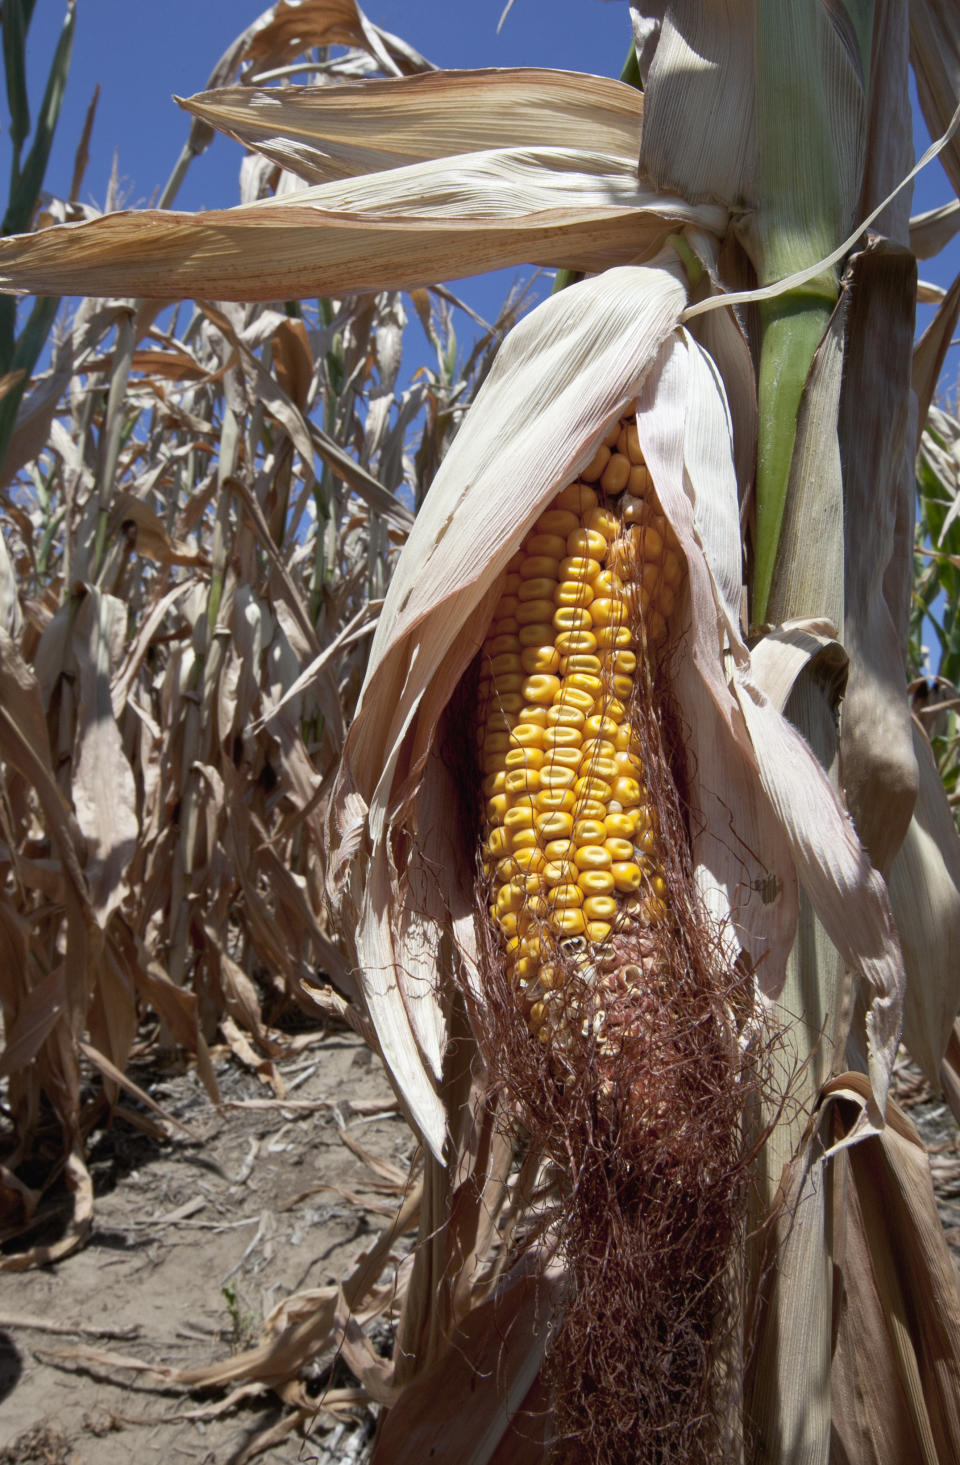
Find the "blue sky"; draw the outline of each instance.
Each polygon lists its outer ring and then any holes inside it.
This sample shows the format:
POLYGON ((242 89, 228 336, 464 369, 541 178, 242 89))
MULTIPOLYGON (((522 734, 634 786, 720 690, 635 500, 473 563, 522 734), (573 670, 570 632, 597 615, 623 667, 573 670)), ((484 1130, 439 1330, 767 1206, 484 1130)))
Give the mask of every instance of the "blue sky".
MULTIPOLYGON (((264 0, 166 0, 160 5, 138 0, 78 0, 77 30, 68 92, 46 184, 53 193, 66 192, 72 172, 74 152, 88 102, 97 81, 102 90, 82 197, 102 205, 116 148, 122 197, 131 206, 146 206, 164 184, 187 134, 187 118, 172 101, 174 91, 184 96, 202 88, 215 62, 238 33, 266 8, 264 0)), ((545 65, 618 74, 630 40, 628 9, 624 0, 516 0, 498 36, 496 26, 506 0, 368 0, 367 15, 415 45, 430 59, 441 66, 545 65)), ((194 161, 176 204, 182 208, 226 206, 236 201, 241 149, 228 139, 218 137, 206 154, 194 161)), ((38 0, 30 33, 31 99, 36 106, 64 11, 64 0, 38 0)), ((937 161, 916 182, 913 208, 917 212, 949 200, 953 193, 937 161)), ((512 274, 500 279, 455 287, 483 311, 492 311, 503 297, 512 274)), ((947 286, 960 268, 960 243, 921 267, 922 277, 947 286)), ((948 373, 950 387, 955 386, 960 351, 953 351, 948 373)), ((919 149, 928 142, 921 124, 914 127, 919 149)))

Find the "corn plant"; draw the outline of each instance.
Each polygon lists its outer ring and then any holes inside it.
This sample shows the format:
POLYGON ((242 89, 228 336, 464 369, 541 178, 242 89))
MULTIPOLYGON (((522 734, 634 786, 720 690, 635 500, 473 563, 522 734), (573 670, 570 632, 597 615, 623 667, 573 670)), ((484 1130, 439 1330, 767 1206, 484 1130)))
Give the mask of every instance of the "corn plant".
MULTIPOLYGON (((275 1377, 322 1340, 338 1339, 370 1397, 387 1407, 373 1459, 572 1460, 951 1461, 960 1449, 960 1309, 921 1144, 887 1093, 900 1035, 931 1078, 957 1093, 958 840, 929 746, 912 724, 906 692, 916 429, 932 398, 939 348, 912 355, 916 265, 909 243, 908 59, 932 133, 945 129, 960 92, 956 39, 935 3, 742 5, 720 12, 678 0, 632 10, 637 88, 560 72, 430 73, 264 97, 254 88, 224 88, 186 103, 193 115, 299 175, 304 191, 205 216, 126 213, 0 245, 0 279, 8 288, 266 301, 306 294, 421 286, 433 279, 526 261, 583 275, 521 321, 502 346, 427 495, 390 582, 328 806, 325 875, 333 913, 359 975, 359 1000, 424 1152, 422 1175, 401 1215, 338 1293, 286 1305, 267 1321, 269 1344, 218 1369, 217 1380, 275 1377), (390 1363, 365 1350, 343 1303, 361 1319, 402 1304, 390 1363), (394 1240, 417 1220, 420 1244, 392 1287, 380 1278, 394 1240)), ((343 14, 320 0, 297 7, 299 22, 343 14)), ((310 1401, 292 1384, 283 1395, 306 1418, 310 1401)))

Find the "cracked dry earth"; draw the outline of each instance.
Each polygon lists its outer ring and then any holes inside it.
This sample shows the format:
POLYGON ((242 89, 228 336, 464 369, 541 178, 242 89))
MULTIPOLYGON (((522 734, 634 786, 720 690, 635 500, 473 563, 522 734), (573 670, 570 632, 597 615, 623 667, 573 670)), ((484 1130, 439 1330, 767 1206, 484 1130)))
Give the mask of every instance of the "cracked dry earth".
MULTIPOLYGON (((209 1364, 257 1341, 260 1320, 291 1293, 338 1280, 395 1212, 415 1148, 378 1061, 354 1034, 339 1031, 311 1037, 297 1056, 278 1065, 287 1094, 280 1101, 225 1050, 216 1067, 224 1107, 212 1108, 193 1071, 163 1076, 155 1070, 133 1071, 134 1079, 191 1132, 159 1143, 121 1123, 94 1138, 91 1166, 97 1193, 93 1233, 87 1247, 50 1269, 0 1276, 0 1465, 188 1465, 239 1465, 257 1437, 285 1417, 276 1396, 267 1391, 218 1415, 226 1393, 167 1392, 128 1365, 135 1360, 184 1368, 209 1364)), ((909 1065, 899 1064, 894 1089, 930 1149, 941 1217, 955 1256, 960 1258, 960 1140, 947 1109, 909 1065)), ((375 1421, 370 1412, 337 1419, 320 1412, 306 1437, 294 1432, 256 1456, 272 1465, 361 1465, 368 1455, 375 1421)), ((312 1377, 318 1398, 331 1380, 331 1359, 319 1359, 312 1377)), ((338 1361, 332 1383, 350 1385, 352 1378, 338 1361)), ((375 1343, 390 1345, 387 1330, 375 1343)))
MULTIPOLYGON (((120 1123, 93 1138, 91 1163, 96 1193, 93 1233, 85 1248, 48 1269, 0 1275, 0 1465, 176 1465, 226 1465, 240 1461, 256 1436, 280 1423, 284 1410, 268 1390, 217 1417, 226 1389, 205 1395, 169 1390, 125 1364, 134 1360, 183 1368, 202 1366, 258 1342, 260 1319, 291 1293, 337 1281, 396 1211, 415 1146, 377 1059, 353 1033, 337 1031, 311 1039, 295 1058, 277 1064, 287 1093, 282 1101, 228 1054, 216 1063, 223 1108, 214 1110, 193 1071, 164 1076, 133 1070, 135 1081, 189 1130, 161 1143, 120 1123)), ((307 1438, 294 1432, 256 1457, 276 1464, 362 1460, 375 1424, 370 1413, 355 1419, 319 1414, 307 1438)), ((315 1393, 323 1393, 334 1361, 320 1359, 315 1368, 315 1393)), ((354 1382, 337 1362, 334 1383, 354 1382)))

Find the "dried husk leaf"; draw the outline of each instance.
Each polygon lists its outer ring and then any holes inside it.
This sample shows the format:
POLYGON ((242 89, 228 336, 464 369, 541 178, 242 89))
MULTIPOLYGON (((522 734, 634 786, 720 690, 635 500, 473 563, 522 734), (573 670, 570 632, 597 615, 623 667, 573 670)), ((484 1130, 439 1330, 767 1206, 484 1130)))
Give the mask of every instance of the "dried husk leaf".
POLYGON ((894 859, 887 878, 892 908, 900 937, 908 979, 904 1011, 904 1044, 933 1085, 939 1085, 941 1066, 960 1005, 960 963, 956 960, 960 944, 960 847, 955 822, 930 745, 916 725, 913 730, 919 774, 919 790, 915 810, 905 838, 894 859))
POLYGON ((910 218, 909 238, 910 248, 917 259, 929 259, 942 251, 960 229, 960 200, 954 199, 948 203, 910 218))
MULTIPOLYGON (((939 137, 944 132, 960 99, 960 35, 957 30, 955 10, 948 0, 910 0, 910 59, 916 80, 918 100, 931 137, 939 137)), ((960 193, 960 140, 955 136, 940 153, 941 162, 956 193, 960 193)))
POLYGON ((331 87, 289 87, 281 90, 235 87, 178 100, 184 109, 312 184, 394 168, 442 157, 501 148, 581 148, 588 138, 592 149, 635 165, 642 118, 642 96, 633 88, 607 78, 567 72, 528 68, 425 73, 402 80, 373 80, 331 87))

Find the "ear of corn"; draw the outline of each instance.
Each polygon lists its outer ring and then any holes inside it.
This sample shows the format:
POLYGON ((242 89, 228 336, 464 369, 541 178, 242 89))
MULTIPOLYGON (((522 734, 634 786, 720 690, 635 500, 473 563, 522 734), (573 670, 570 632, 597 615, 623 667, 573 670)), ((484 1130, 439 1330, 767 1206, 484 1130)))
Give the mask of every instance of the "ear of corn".
POLYGON ((630 709, 638 677, 649 675, 649 660, 663 645, 683 572, 678 547, 655 501, 633 421, 626 417, 613 428, 579 478, 562 490, 535 523, 506 569, 502 593, 482 651, 478 697, 477 746, 484 802, 482 863, 490 894, 489 913, 501 939, 507 968, 533 1032, 544 1042, 570 1040, 570 1002, 563 992, 573 952, 590 964, 602 958, 604 945, 625 922, 650 927, 668 919, 657 810, 649 796, 637 738, 630 726, 630 709))

